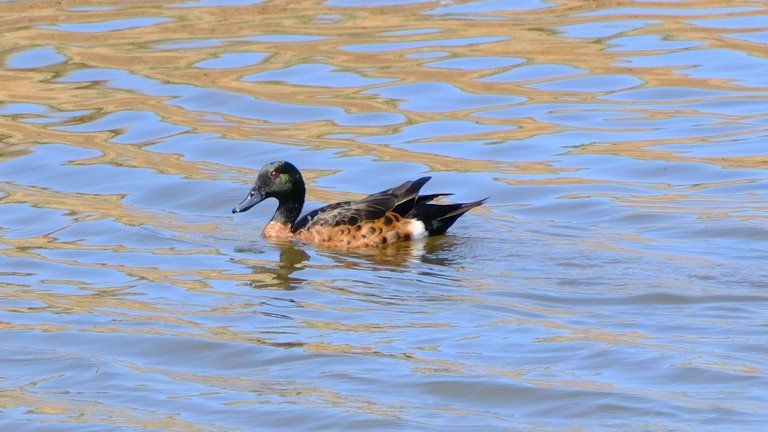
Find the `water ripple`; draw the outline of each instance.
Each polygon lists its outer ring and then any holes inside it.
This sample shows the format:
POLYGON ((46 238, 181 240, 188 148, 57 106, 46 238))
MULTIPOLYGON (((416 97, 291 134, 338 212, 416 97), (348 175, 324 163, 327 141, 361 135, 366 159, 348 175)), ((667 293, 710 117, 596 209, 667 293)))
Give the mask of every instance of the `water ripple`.
POLYGON ((0 2, 3 42, 0 99, 0 345, 1 430, 250 430, 254 428, 302 430, 721 430, 763 431, 768 383, 765 343, 768 180, 764 6, 756 2, 723 6, 714 2, 637 4, 485 0, 270 2, 247 0, 189 0, 171 4, 110 2, 74 7, 48 2, 0 2), (242 216, 230 214, 265 162, 284 159, 298 164, 308 185, 307 208, 358 197, 428 174, 424 193, 452 193, 445 201, 490 200, 458 221, 449 234, 378 251, 344 253, 263 241, 259 233, 276 208, 270 199, 242 216))

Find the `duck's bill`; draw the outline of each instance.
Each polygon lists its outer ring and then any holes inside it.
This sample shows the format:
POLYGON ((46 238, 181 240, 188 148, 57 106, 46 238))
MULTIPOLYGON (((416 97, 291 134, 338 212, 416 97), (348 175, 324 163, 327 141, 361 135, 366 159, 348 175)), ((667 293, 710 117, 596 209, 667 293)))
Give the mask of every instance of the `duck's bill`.
POLYGON ((265 199, 262 194, 254 188, 249 193, 244 200, 232 209, 232 214, 237 213, 244 212, 248 210, 259 203, 265 199))

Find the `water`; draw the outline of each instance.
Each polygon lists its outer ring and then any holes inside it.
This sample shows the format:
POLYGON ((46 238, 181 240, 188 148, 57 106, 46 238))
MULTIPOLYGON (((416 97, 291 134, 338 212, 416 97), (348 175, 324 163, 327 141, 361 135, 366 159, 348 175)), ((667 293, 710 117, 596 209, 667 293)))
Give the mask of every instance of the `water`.
POLYGON ((717 2, 367 1, 200 1, 168 2, 1 2, 0 145, 0 429, 12 431, 260 430, 594 430, 759 431, 768 421, 767 191, 768 83, 766 4, 757 1, 717 2), (267 202, 242 215, 230 215, 264 163, 278 159, 293 161, 308 178, 310 206, 361 196, 424 175, 434 176, 424 192, 454 192, 453 201, 492 198, 462 218, 447 235, 373 254, 329 252, 299 244, 274 246, 258 235, 275 206, 267 202))

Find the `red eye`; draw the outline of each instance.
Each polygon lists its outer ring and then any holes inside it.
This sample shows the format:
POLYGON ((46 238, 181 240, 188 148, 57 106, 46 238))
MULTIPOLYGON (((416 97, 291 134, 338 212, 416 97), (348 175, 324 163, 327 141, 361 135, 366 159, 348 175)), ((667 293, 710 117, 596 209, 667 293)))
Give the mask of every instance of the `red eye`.
POLYGON ((280 176, 280 175, 281 174, 276 171, 272 171, 270 174, 271 178, 275 179, 280 176))

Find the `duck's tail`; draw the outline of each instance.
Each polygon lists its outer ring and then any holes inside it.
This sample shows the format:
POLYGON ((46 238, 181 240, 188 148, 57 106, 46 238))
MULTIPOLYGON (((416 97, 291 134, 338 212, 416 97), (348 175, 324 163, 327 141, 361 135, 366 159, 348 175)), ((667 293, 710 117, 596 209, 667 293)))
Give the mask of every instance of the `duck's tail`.
POLYGON ((431 195, 424 195, 417 198, 413 208, 406 217, 416 219, 424 223, 425 228, 430 236, 442 234, 446 232, 456 221, 460 217, 465 213, 470 210, 485 203, 488 197, 475 201, 467 203, 443 204, 433 204, 430 202, 439 197, 451 194, 433 194, 431 195))

